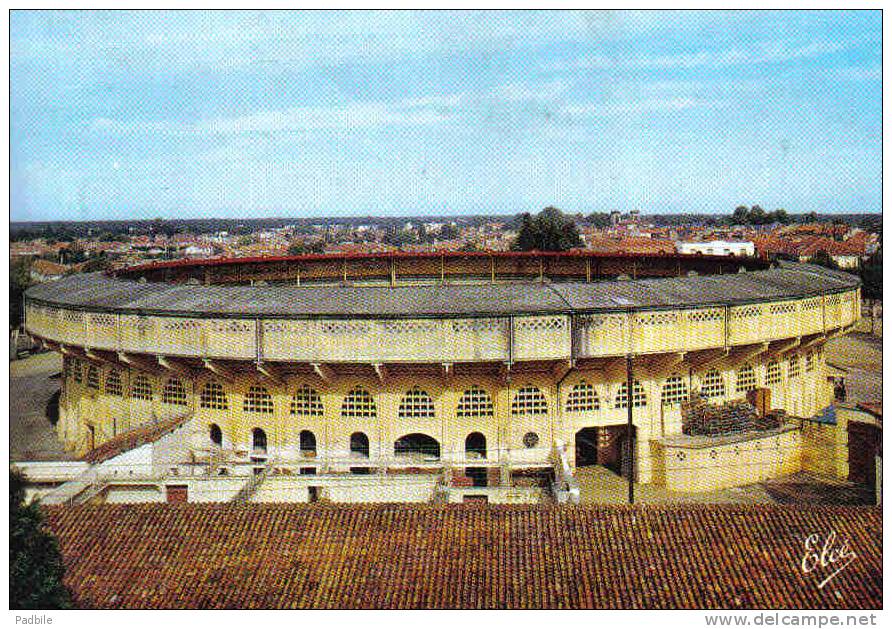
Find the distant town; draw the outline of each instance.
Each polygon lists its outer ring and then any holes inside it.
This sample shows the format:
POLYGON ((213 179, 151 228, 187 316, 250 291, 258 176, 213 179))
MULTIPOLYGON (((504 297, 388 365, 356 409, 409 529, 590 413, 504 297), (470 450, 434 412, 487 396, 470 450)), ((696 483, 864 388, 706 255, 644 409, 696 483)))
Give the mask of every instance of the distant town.
POLYGON ((782 210, 767 212, 758 207, 740 207, 726 215, 645 215, 636 210, 566 215, 553 208, 546 208, 574 226, 579 239, 562 246, 523 246, 517 239, 528 213, 511 216, 375 217, 312 219, 218 219, 11 223, 10 260, 35 281, 44 281, 72 273, 93 271, 162 259, 301 255, 307 253, 346 254, 397 251, 501 251, 526 248, 557 249, 582 248, 597 252, 640 254, 671 253, 764 257, 816 262, 855 272, 870 264, 872 257, 880 256, 882 223, 880 214, 819 215, 815 214, 789 215, 782 210))

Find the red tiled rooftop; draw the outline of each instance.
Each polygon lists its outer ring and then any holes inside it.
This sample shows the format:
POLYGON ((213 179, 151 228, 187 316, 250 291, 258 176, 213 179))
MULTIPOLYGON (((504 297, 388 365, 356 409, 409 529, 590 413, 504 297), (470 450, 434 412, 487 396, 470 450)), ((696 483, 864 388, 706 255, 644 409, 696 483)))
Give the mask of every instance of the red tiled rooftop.
POLYGON ((49 529, 58 536, 67 569, 65 580, 78 606, 101 608, 811 608, 880 608, 882 604, 882 513, 879 508, 712 505, 649 507, 490 507, 387 505, 156 504, 47 507, 49 529), (846 539, 856 558, 823 588, 817 586, 833 568, 802 572, 805 538, 814 534, 825 536, 835 530, 839 544, 846 539))
POLYGON ((189 414, 166 419, 148 425, 140 426, 119 434, 90 451, 84 456, 84 460, 92 464, 99 463, 130 450, 155 441, 178 428, 189 419, 189 414))
POLYGON ((37 258, 32 263, 31 270, 44 276, 63 275, 71 268, 65 265, 46 260, 41 258, 37 258))

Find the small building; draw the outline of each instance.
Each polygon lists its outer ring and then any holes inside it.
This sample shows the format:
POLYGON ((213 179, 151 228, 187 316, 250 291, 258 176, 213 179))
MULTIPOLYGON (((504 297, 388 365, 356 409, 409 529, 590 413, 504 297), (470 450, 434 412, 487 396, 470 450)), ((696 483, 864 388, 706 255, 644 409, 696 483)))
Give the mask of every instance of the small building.
POLYGON ((882 480, 882 403, 860 403, 856 405, 844 405, 839 407, 838 414, 844 415, 846 428, 848 447, 848 481, 875 489, 877 504, 881 504, 882 480))
POLYGON ((753 242, 747 241, 735 241, 715 240, 706 242, 683 242, 681 241, 676 244, 678 252, 682 254, 718 255, 738 257, 743 256, 755 256, 755 246, 753 242))
POLYGON ((30 269, 30 275, 32 280, 38 283, 48 281, 59 279, 65 275, 71 268, 66 265, 57 263, 40 258, 36 258, 32 263, 30 269))

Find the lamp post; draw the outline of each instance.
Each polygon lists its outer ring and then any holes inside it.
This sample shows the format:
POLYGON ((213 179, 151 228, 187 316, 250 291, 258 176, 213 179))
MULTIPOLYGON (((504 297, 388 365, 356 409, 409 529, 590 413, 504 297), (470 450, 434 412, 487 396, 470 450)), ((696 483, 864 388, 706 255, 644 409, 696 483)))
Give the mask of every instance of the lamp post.
POLYGON ((634 432, 633 417, 634 396, 633 393, 633 360, 631 354, 627 354, 626 359, 627 395, 627 413, 626 458, 628 462, 628 500, 629 504, 634 504, 634 458, 633 436, 634 432))

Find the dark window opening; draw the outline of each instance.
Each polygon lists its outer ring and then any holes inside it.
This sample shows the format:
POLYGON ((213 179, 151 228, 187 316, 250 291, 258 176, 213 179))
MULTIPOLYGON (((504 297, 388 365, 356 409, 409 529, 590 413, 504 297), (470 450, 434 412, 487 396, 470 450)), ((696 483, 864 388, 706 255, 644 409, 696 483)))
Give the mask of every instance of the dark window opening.
POLYGON ((358 455, 368 459, 369 455, 369 439, 363 432, 356 432, 351 435, 350 440, 350 451, 352 455, 358 455))
POLYGON ((310 457, 315 456, 317 447, 316 444, 316 439, 314 433, 308 430, 303 430, 299 436, 300 450, 303 456, 310 457))
POLYGON ((481 467, 467 467, 465 470, 465 475, 472 479, 473 485, 475 487, 488 487, 488 473, 487 468, 481 467))
POLYGON ((267 450, 267 437, 265 431, 259 428, 254 428, 252 432, 252 449, 255 454, 266 454, 267 450))
POLYGON ((583 467, 599 464, 598 449, 599 437, 598 428, 590 427, 592 428, 584 428, 577 432, 575 436, 575 455, 576 467, 583 467))
POLYGON ((217 424, 210 424, 210 439, 213 444, 218 446, 222 446, 223 437, 222 436, 222 432, 220 428, 217 424))
POLYGON ((439 459, 440 455, 440 446, 438 442, 430 436, 419 433, 413 433, 400 437, 394 444, 394 451, 396 456, 409 457, 420 457, 426 459, 439 459))
POLYGON ((477 432, 473 432, 466 437, 465 444, 466 458, 480 458, 485 459, 487 455, 486 442, 485 436, 481 433, 477 432))

